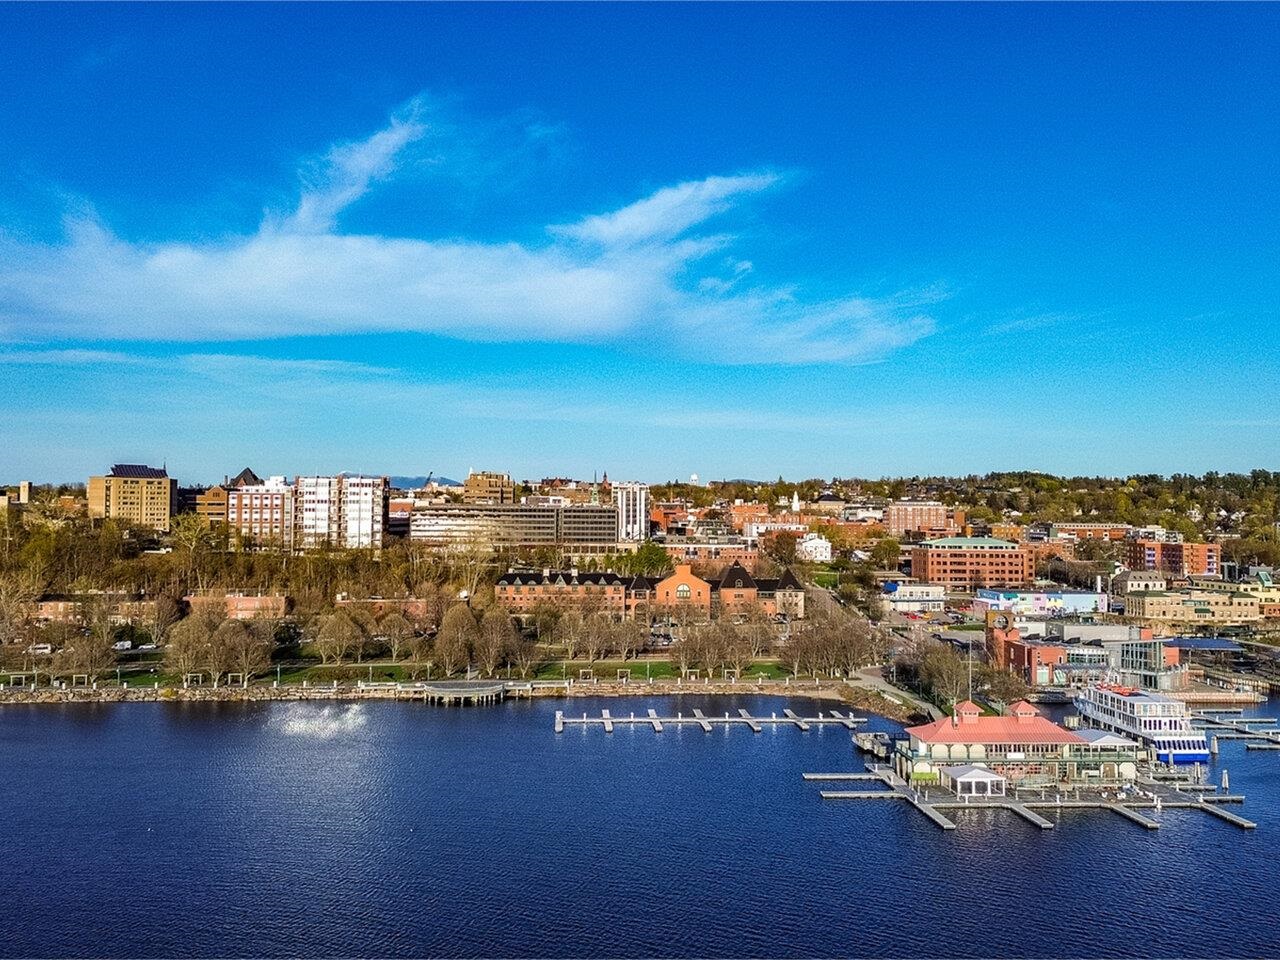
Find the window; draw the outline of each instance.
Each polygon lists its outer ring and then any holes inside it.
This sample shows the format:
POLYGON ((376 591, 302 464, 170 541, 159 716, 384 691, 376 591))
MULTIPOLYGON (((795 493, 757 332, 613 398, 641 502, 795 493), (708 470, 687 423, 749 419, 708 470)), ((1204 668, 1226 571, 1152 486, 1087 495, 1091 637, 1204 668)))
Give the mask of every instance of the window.
POLYGON ((676 589, 676 597, 680 600, 688 600, 691 596, 691 588, 686 584, 679 584, 676 589))

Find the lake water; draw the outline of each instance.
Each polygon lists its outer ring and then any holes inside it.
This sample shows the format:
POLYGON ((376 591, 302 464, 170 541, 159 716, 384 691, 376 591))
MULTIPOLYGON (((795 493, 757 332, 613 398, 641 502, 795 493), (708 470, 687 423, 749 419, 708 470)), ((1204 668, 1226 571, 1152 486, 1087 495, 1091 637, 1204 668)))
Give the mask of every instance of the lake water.
POLYGON ((901 802, 824 802, 801 772, 862 769, 846 731, 648 729, 553 731, 553 711, 723 711, 779 712, 787 705, 808 716, 826 704, 747 696, 515 702, 485 708, 445 709, 413 704, 145 704, 0 707, 0 799, 4 847, 0 884, 0 955, 9 956, 787 956, 1273 956, 1280 950, 1280 755, 1225 743, 1221 759, 1258 829, 1246 832, 1196 811, 1165 811, 1161 830, 1149 832, 1106 812, 1063 812, 1056 830, 1041 831, 1005 812, 960 812, 957 831, 943 833, 901 802))

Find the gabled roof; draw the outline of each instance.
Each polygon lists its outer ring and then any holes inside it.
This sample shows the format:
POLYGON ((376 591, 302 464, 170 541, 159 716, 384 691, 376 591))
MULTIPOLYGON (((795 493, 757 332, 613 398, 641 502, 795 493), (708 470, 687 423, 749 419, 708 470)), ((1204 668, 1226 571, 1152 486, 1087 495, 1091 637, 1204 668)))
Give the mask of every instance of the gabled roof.
POLYGON ((145 465, 129 464, 114 464, 109 476, 120 478, 147 479, 162 479, 168 476, 165 468, 153 468, 145 465))
POLYGON ((229 481, 229 486, 233 487, 252 486, 261 485, 263 481, 249 468, 247 467, 229 481))
POLYGON ((739 563, 735 562, 728 567, 720 579, 719 583, 720 589, 757 589, 757 584, 749 572, 739 563))
POLYGON ((1004 776, 985 767, 969 764, 962 765, 948 766, 941 768, 949 778, 955 781, 978 782, 999 782, 1007 780, 1004 776))
POLYGON ((783 572, 777 583, 776 589, 781 590, 803 590, 803 587, 790 568, 786 568, 783 572))
POLYGON ((575 574, 572 570, 552 570, 545 574, 541 571, 525 571, 515 570, 504 573, 495 583, 501 586, 528 586, 552 584, 559 585, 584 584, 611 586, 625 585, 629 582, 625 578, 614 572, 593 572, 579 571, 575 574))

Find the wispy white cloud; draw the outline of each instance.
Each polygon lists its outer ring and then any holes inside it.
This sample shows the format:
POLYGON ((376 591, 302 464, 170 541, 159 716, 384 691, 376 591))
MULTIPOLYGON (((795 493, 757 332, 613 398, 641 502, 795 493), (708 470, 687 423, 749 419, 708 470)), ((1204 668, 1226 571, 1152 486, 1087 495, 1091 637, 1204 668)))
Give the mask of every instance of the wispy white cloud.
POLYGON ((780 178, 771 172, 737 176, 713 176, 660 189, 648 197, 610 213, 587 217, 575 224, 556 226, 549 229, 555 235, 612 246, 659 241, 670 241, 716 214, 727 211, 737 197, 763 192, 777 184, 780 178))
POLYGON ((797 290, 756 283, 749 261, 731 258, 722 272, 698 268, 707 255, 735 244, 733 234, 698 232, 712 217, 727 216, 741 201, 774 188, 782 178, 772 171, 709 177, 664 188, 620 209, 548 227, 545 242, 529 243, 414 238, 345 233, 338 228, 339 214, 393 174, 411 146, 430 142, 434 127, 420 101, 395 114, 386 127, 364 140, 335 146, 303 170, 300 198, 291 212, 266 216, 257 232, 216 242, 130 242, 88 213, 70 216, 61 242, 43 243, 0 235, 0 337, 18 335, 37 342, 55 340, 212 342, 346 333, 425 332, 479 341, 599 342, 642 337, 661 341, 684 356, 720 363, 817 363, 873 360, 930 334, 934 326, 927 313, 891 300, 847 295, 806 298, 797 290))
POLYGON ((304 233, 327 233, 334 227, 336 214, 365 195, 375 181, 388 177, 394 171, 396 160, 408 145, 427 135, 428 127, 421 117, 423 107, 420 101, 415 101, 392 118, 388 126, 362 141, 333 145, 320 164, 302 170, 303 187, 297 208, 282 225, 284 229, 304 233))

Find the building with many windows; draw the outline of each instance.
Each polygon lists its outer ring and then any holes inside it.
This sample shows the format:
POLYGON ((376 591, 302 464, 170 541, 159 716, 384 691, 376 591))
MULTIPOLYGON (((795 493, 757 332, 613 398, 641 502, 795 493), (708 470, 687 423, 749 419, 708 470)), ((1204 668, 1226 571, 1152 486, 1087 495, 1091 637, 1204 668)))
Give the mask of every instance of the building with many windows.
POLYGON ((479 472, 471 471, 463 486, 463 502, 470 504, 486 503, 491 504, 510 504, 515 502, 515 486, 508 474, 493 472, 479 472))
POLYGON ((1155 591, 1130 593, 1124 597, 1124 616, 1146 623, 1172 629, 1182 629, 1198 627, 1242 626, 1257 623, 1263 616, 1259 598, 1246 593, 1222 591, 1189 590, 1185 591, 1155 591))
POLYGON ((660 543, 674 562, 707 566, 718 566, 728 563, 738 563, 750 570, 754 570, 758 560, 758 549, 754 544, 741 537, 730 535, 723 536, 706 535, 702 536, 668 536, 660 543))
POLYGON ((948 590, 969 592, 986 587, 1013 587, 1030 582, 1034 574, 1032 554, 1026 547, 1009 541, 980 537, 949 537, 926 541, 911 549, 912 577, 918 581, 944 585, 948 590))
POLYGON ((612 484, 613 501, 617 511, 617 530, 616 539, 620 542, 636 542, 646 540, 649 534, 649 486, 635 481, 612 484))
POLYGON ((87 488, 88 516, 96 518, 109 518, 168 532, 177 504, 177 482, 168 476, 165 469, 133 464, 116 464, 107 475, 89 477, 87 488))
POLYGON ((891 502, 884 508, 884 525, 888 534, 894 537, 900 537, 908 531, 940 532, 947 528, 947 507, 939 501, 914 501, 904 500, 891 502))
POLYGON ((1220 563, 1221 555, 1219 544, 1146 539, 1132 539, 1125 543, 1125 565, 1132 570, 1165 572, 1177 576, 1192 576, 1197 575, 1218 576, 1221 571, 1220 563))
POLYGON ((444 549, 478 548, 488 550, 513 550, 551 548, 571 556, 605 555, 618 552, 616 508, 611 504, 544 505, 504 503, 464 504, 419 502, 415 504, 410 518, 409 535, 411 540, 444 549))
POLYGON ((336 476, 298 476, 295 483, 297 500, 295 507, 297 529, 295 541, 300 549, 309 549, 341 545, 341 479, 336 476))
POLYGON ((245 545, 291 551, 295 544, 295 488, 282 476, 273 476, 260 483, 243 485, 227 490, 226 522, 228 527, 245 545))
POLYGON ((663 577, 625 576, 610 571, 590 572, 576 570, 510 570, 495 583, 495 598, 515 616, 530 615, 542 604, 602 613, 617 618, 656 620, 668 618, 698 622, 717 617, 741 618, 757 613, 766 617, 805 618, 804 588, 788 569, 780 578, 756 579, 741 565, 731 565, 717 578, 705 579, 694 574, 689 564, 677 564, 673 572, 663 577))
POLYGON ((339 520, 340 544, 349 549, 382 548, 387 532, 389 508, 389 480, 385 477, 343 476, 340 480, 340 515, 339 520))

